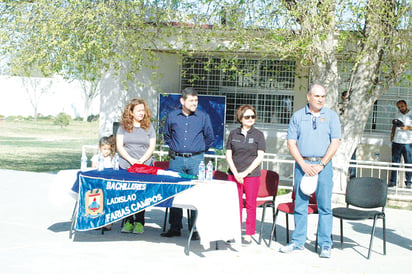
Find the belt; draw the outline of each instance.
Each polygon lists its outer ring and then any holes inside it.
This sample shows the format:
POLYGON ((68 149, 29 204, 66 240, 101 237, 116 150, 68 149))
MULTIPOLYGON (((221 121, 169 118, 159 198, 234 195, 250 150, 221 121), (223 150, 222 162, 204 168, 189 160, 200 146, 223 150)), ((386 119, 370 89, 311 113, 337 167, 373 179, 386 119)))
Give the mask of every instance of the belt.
POLYGON ((321 157, 303 157, 304 160, 309 160, 311 162, 316 162, 321 161, 321 157))
POLYGON ((203 151, 196 152, 192 153, 180 153, 172 151, 171 150, 171 154, 177 156, 188 158, 190 158, 190 157, 204 153, 203 151))

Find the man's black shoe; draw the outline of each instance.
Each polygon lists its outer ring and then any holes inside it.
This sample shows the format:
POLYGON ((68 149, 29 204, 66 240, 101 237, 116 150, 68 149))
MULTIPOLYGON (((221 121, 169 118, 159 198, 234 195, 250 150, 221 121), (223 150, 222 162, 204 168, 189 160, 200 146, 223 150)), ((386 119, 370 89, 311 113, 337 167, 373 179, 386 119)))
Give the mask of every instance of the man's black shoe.
POLYGON ((191 240, 199 240, 200 238, 200 237, 197 231, 194 231, 192 235, 191 240))
POLYGON ((397 185, 394 183, 390 183, 389 182, 388 187, 395 187, 397 185))
POLYGON ((169 231, 159 234, 163 237, 167 237, 169 238, 177 236, 181 236, 181 232, 180 231, 176 231, 168 230, 169 231))

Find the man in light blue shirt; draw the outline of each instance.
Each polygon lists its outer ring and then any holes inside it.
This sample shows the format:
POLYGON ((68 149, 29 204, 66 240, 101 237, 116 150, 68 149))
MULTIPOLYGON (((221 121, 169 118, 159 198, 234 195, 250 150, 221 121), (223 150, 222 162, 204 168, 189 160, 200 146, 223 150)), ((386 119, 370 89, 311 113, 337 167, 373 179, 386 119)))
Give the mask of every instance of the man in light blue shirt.
POLYGON ((307 217, 309 197, 300 190, 300 184, 304 175, 313 176, 318 175, 318 183, 316 191, 316 195, 318 206, 319 217, 318 228, 318 241, 321 248, 321 257, 330 258, 332 243, 331 238, 333 218, 332 213, 331 203, 333 184, 332 158, 336 152, 340 144, 341 134, 341 127, 337 113, 324 106, 326 93, 324 87, 318 84, 312 85, 307 94, 308 105, 294 113, 290 121, 288 129, 287 138, 288 149, 296 162, 295 171, 295 181, 294 190, 296 195, 294 216, 295 222, 295 229, 293 234, 292 241, 289 245, 282 247, 279 251, 286 253, 297 250, 303 250, 306 241, 307 227, 307 217))

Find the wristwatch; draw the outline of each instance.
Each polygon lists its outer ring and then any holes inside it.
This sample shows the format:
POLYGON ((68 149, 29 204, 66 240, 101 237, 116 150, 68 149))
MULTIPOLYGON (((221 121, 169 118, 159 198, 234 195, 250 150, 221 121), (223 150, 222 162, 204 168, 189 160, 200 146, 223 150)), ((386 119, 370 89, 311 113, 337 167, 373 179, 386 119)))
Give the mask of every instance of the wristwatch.
POLYGON ((325 165, 322 161, 321 162, 320 160, 320 164, 324 169, 325 165))

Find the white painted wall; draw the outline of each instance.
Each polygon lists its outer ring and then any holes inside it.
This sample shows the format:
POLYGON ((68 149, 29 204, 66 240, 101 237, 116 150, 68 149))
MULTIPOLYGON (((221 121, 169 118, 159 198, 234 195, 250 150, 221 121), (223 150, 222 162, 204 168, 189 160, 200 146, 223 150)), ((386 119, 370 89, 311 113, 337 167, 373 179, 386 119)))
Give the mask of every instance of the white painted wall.
POLYGON ((113 131, 113 122, 120 121, 123 110, 131 98, 142 98, 146 100, 152 113, 152 117, 157 118, 158 100, 160 92, 171 93, 180 93, 180 68, 178 64, 178 55, 174 54, 160 53, 158 61, 152 65, 158 69, 151 69, 145 68, 137 74, 134 82, 128 82, 129 89, 127 90, 122 86, 121 81, 117 76, 109 73, 105 76, 101 83, 102 90, 100 100, 101 107, 100 118, 100 136, 104 136, 111 135, 113 131), (153 78, 152 73, 156 73, 158 75, 162 75, 162 77, 153 78))
MULTIPOLYGON (((104 136, 111 135, 113 131, 113 122, 120 121, 121 115, 124 108, 130 99, 136 97, 144 98, 148 103, 153 117, 157 119, 158 99, 160 91, 167 93, 179 93, 181 89, 180 86, 180 75, 179 56, 175 54, 159 53, 160 59, 153 65, 159 69, 144 69, 137 74, 134 82, 129 82, 129 90, 125 90, 117 77, 111 74, 107 74, 102 81, 101 107, 100 118, 100 136, 104 136), (163 76, 155 79, 152 76, 152 72, 163 76)), ((380 157, 381 161, 390 161, 391 154, 389 136, 382 134, 374 134, 372 135, 364 134, 357 152, 357 159, 369 160, 374 158, 375 153, 380 153, 380 157)), ((257 124, 256 127, 263 131, 266 138, 268 153, 284 154, 289 155, 286 142, 287 125, 272 124, 270 125, 261 125, 257 124)), ((306 96, 307 90, 307 78, 304 77, 296 79, 295 90, 294 112, 304 106, 307 102, 306 96)), ((226 136, 233 129, 239 126, 238 124, 226 124, 226 136)))
MULTIPOLYGON (((54 116, 61 112, 65 112, 74 118, 84 116, 84 103, 82 99, 82 90, 80 84, 76 81, 70 82, 59 77, 54 77, 49 92, 41 97, 38 107, 38 113, 44 116, 52 115, 54 116)), ((0 115, 7 116, 14 116, 21 115, 25 117, 30 116, 34 116, 34 110, 30 102, 29 97, 25 88, 21 77, 0 76, 0 115)), ((100 110, 99 105, 99 100, 97 97, 93 103, 91 111, 92 114, 99 114, 100 110)), ((50 81, 50 78, 37 78, 41 83, 45 84, 50 81)))

